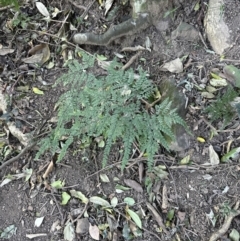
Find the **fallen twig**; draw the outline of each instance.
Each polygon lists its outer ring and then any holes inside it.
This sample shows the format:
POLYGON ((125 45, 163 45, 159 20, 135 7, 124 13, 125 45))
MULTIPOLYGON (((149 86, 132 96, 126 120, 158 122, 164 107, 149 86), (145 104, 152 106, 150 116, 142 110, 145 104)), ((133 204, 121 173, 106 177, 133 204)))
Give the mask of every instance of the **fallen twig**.
POLYGON ((131 57, 129 61, 122 67, 122 70, 125 70, 129 68, 137 58, 141 55, 142 51, 139 52, 135 54, 135 55, 131 57))
POLYGON ((60 208, 57 200, 53 192, 53 190, 51 190, 51 193, 49 193, 53 198, 55 202, 56 205, 61 217, 61 225, 64 225, 64 216, 60 208))
POLYGON ((31 144, 27 146, 16 156, 10 159, 5 162, 0 166, 0 170, 1 170, 8 165, 9 165, 15 161, 16 161, 21 157, 29 150, 35 146, 37 142, 36 141, 31 144))
POLYGON ((7 5, 9 6, 2 7, 1 6, 0 11, 3 11, 8 9, 12 7, 12 5, 7 5))
POLYGON ((156 220, 158 224, 167 235, 169 235, 169 233, 166 228, 164 224, 163 225, 163 220, 162 218, 156 210, 150 203, 146 202, 147 207, 152 214, 155 220, 156 220))
POLYGON ((88 203, 86 203, 83 210, 82 211, 78 216, 77 218, 72 221, 74 223, 81 218, 84 213, 87 209, 88 205, 88 203))
POLYGON ((240 129, 240 125, 239 124, 236 128, 224 130, 218 130, 214 127, 204 118, 201 119, 209 126, 209 127, 213 129, 213 131, 217 133, 221 133, 234 132, 240 129))

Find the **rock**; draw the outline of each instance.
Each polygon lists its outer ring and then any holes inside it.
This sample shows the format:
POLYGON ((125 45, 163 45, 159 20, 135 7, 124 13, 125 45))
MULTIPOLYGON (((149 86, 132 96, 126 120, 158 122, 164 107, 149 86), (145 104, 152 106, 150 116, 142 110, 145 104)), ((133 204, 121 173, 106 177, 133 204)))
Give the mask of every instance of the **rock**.
POLYGON ((239 69, 232 65, 228 65, 223 68, 224 75, 226 76, 227 80, 229 80, 235 87, 240 88, 240 69, 239 69))
POLYGON ((174 39, 178 38, 178 39, 190 41, 198 41, 199 39, 199 34, 195 27, 187 23, 183 22, 177 27, 177 29, 172 32, 171 38, 174 39))
POLYGON ((169 27, 169 21, 167 20, 163 20, 156 22, 154 25, 158 31, 163 32, 161 31, 166 31, 169 27))
MULTIPOLYGON (((167 79, 162 81, 160 85, 160 89, 162 94, 162 100, 166 99, 164 98, 169 98, 170 101, 172 101, 172 109, 176 108, 179 115, 179 117, 180 115, 184 121, 185 119, 186 112, 185 105, 186 100, 184 95, 178 91, 177 87, 175 85, 171 80, 167 79)), ((180 152, 186 150, 190 145, 190 137, 184 127, 178 124, 173 126, 173 131, 176 137, 176 140, 169 143, 170 147, 171 150, 180 152)))
POLYGON ((82 218, 78 220, 77 219, 76 232, 77 233, 83 234, 87 232, 88 232, 89 228, 89 223, 88 218, 82 218))
POLYGON ((206 15, 204 20, 205 30, 209 41, 214 51, 218 54, 223 54, 224 50, 231 46, 230 39, 229 29, 227 25, 224 21, 224 16, 223 18, 224 13, 223 8, 224 4, 224 0, 210 0, 208 6, 208 11, 206 15))

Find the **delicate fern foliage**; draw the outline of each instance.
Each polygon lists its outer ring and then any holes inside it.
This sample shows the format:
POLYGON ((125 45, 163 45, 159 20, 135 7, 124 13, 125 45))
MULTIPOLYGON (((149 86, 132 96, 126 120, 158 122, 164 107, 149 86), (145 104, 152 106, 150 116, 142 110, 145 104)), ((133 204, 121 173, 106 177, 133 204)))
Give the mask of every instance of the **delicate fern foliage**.
POLYGON ((232 88, 234 87, 229 86, 227 90, 223 96, 218 96, 217 100, 205 109, 206 112, 209 113, 209 116, 212 121, 221 120, 223 120, 223 128, 232 120, 236 113, 235 113, 234 109, 231 104, 231 103, 238 95, 238 93, 232 88))
POLYGON ((68 148, 76 138, 82 141, 91 138, 102 136, 106 143, 104 148, 103 159, 103 166, 105 166, 113 143, 117 140, 121 140, 124 145, 124 150, 122 162, 122 169, 126 165, 131 154, 133 142, 137 142, 142 152, 147 153, 149 166, 152 167, 154 154, 159 150, 159 144, 169 150, 169 137, 172 141, 175 137, 171 127, 176 124, 185 125, 185 122, 179 117, 175 109, 171 109, 171 103, 166 99, 161 103, 149 108, 146 104, 153 96, 156 88, 146 76, 146 72, 140 71, 139 78, 135 78, 133 70, 125 71, 115 69, 116 63, 115 61, 109 68, 106 75, 97 77, 88 70, 94 66, 94 58, 84 55, 82 63, 75 61, 69 65, 69 72, 61 77, 57 82, 66 85, 68 90, 59 98, 58 122, 56 127, 48 138, 42 141, 38 156, 42 154, 50 148, 54 153, 58 148, 58 142, 62 136, 67 136, 68 138, 59 156, 59 161, 63 158, 68 148))
POLYGON ((0 6, 2 6, 13 5, 17 10, 19 7, 19 1, 17 0, 0 0, 0 6))

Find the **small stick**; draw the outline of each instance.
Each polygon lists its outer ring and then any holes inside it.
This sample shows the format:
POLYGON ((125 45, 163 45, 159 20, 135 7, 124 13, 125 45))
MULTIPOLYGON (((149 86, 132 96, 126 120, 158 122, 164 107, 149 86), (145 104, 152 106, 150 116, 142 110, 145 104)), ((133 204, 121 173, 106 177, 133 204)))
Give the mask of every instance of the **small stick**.
POLYGON ((7 9, 12 7, 12 5, 7 5, 9 6, 1 7, 0 10, 1 11, 7 10, 7 9))
POLYGON ((208 125, 208 126, 214 130, 214 132, 221 133, 233 132, 238 130, 239 128, 240 130, 240 126, 239 124, 236 128, 232 129, 222 130, 218 130, 214 127, 204 118, 201 119, 208 125))
POLYGON ((80 219, 86 210, 88 205, 88 203, 86 203, 83 210, 82 211, 78 216, 77 218, 73 220, 73 224, 74 223, 79 219, 80 219))
POLYGON ((203 38, 202 34, 201 34, 199 30, 199 36, 202 42, 206 49, 208 49, 208 47, 203 38))
POLYGON ((16 161, 21 157, 29 150, 35 146, 37 142, 33 142, 33 143, 27 146, 16 156, 10 159, 5 162, 0 166, 0 170, 1 170, 8 165, 9 165, 15 161, 16 161))
POLYGON ((135 54, 135 55, 131 57, 129 61, 122 67, 122 70, 125 70, 129 68, 137 58, 141 55, 142 51, 139 52, 135 54))
POLYGON ((86 179, 87 179, 105 170, 107 170, 115 166, 116 166, 122 162, 120 161, 117 162, 112 164, 108 166, 97 171, 92 174, 87 176, 86 179))
POLYGON ((61 216, 61 223, 63 226, 64 222, 64 216, 60 208, 57 200, 54 194, 53 195, 53 191, 52 189, 50 195, 52 196, 54 200, 58 210, 61 216))

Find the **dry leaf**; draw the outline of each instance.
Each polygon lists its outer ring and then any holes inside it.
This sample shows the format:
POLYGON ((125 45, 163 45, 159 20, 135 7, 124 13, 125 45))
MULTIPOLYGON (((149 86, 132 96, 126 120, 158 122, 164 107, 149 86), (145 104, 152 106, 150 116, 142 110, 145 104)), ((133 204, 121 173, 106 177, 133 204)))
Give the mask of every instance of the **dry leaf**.
POLYGON ((28 58, 27 57, 24 61, 26 64, 26 60, 29 61, 29 59, 32 61, 36 59, 33 56, 35 56, 35 54, 38 58, 37 59, 36 57, 37 62, 34 63, 36 63, 43 64, 49 60, 50 58, 50 52, 49 45, 45 43, 41 43, 41 44, 35 46, 28 51, 29 56, 30 55, 33 55, 32 57, 28 58), (41 60, 40 58, 41 55, 41 60))
POLYGON ((106 0, 105 5, 105 11, 104 15, 106 16, 108 12, 112 6, 114 0, 106 0))
POLYGON ((211 144, 209 147, 209 153, 210 163, 213 165, 218 165, 220 162, 219 156, 218 155, 213 148, 213 147, 211 144))
POLYGON ((28 51, 28 55, 34 55, 41 52, 41 51, 44 47, 45 44, 42 43, 33 47, 28 51))
POLYGON ((163 224, 163 220, 162 218, 156 210, 150 203, 146 202, 147 207, 149 210, 153 215, 153 216, 157 222, 160 227, 162 228, 165 233, 169 233, 168 232, 166 229, 165 225, 163 224))
POLYGON ((204 92, 201 93, 202 97, 209 99, 211 99, 215 97, 216 96, 212 93, 204 91, 204 92))
POLYGON ((15 122, 8 122, 8 130, 10 130, 11 134, 14 136, 25 146, 29 145, 30 141, 30 137, 27 133, 25 134, 17 127, 15 122))
POLYGON ((40 2, 36 2, 36 6, 40 13, 44 16, 48 18, 50 17, 50 15, 47 9, 44 4, 40 2))
POLYGON ((124 179, 124 183, 128 186, 132 188, 138 192, 141 192, 142 194, 143 190, 143 189, 141 185, 135 181, 130 179, 124 179))
POLYGON ((36 87, 34 87, 32 88, 34 93, 39 95, 43 95, 44 93, 44 92, 36 87))
POLYGON ((185 219, 186 213, 184 212, 178 211, 178 217, 182 223, 185 219))
POLYGON ((43 56, 43 53, 38 53, 40 54, 36 54, 30 57, 24 58, 22 58, 22 61, 27 64, 40 64, 42 60, 43 56))
POLYGON ((13 53, 14 51, 14 49, 6 48, 0 48, 0 56, 2 56, 13 53))
POLYGON ((75 238, 74 226, 73 225, 71 222, 68 222, 65 227, 63 232, 64 234, 64 240, 71 241, 73 241, 75 238))
POLYGON ((227 79, 214 79, 214 78, 210 80, 210 84, 215 87, 223 87, 228 85, 227 81, 225 80, 227 79))
POLYGON ((98 226, 94 225, 93 227, 90 223, 89 228, 89 233, 92 238, 96 240, 99 240, 99 230, 98 226))
POLYGON ((43 217, 36 218, 34 225, 36 227, 40 227, 44 219, 44 215, 43 217))
POLYGON ((207 141, 205 139, 201 137, 197 137, 197 141, 199 141, 201 143, 203 143, 207 141))
POLYGON ((56 220, 52 225, 50 231, 50 233, 52 233, 56 230, 57 230, 58 225, 59 227, 60 221, 61 220, 56 220))
POLYGON ((160 68, 161 71, 168 71, 172 73, 179 73, 183 72, 183 65, 181 60, 179 59, 181 58, 176 58, 178 59, 173 60, 162 65, 160 68))

